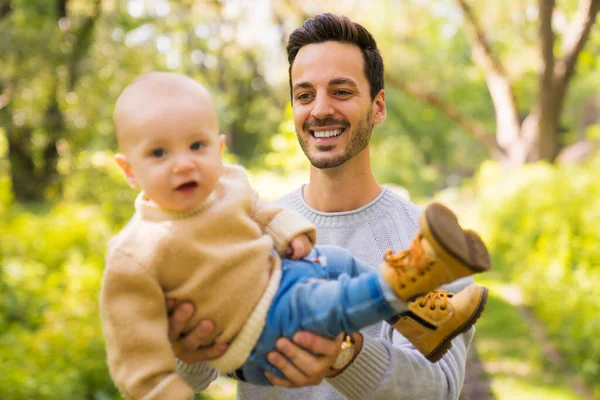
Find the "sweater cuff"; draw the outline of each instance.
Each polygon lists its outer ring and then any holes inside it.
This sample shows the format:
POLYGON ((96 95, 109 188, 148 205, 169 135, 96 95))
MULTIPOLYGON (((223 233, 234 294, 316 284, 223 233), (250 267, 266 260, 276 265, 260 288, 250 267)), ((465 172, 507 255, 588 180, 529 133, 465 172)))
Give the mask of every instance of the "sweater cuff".
POLYGON ((163 380, 154 388, 141 399, 144 400, 159 400, 167 398, 177 400, 189 400, 194 394, 192 390, 177 373, 173 373, 163 380))
POLYGON ((332 378, 326 380, 347 399, 362 399, 373 398, 373 394, 380 382, 391 360, 388 350, 376 339, 363 334, 363 346, 359 354, 349 366, 340 374, 332 378))
POLYGON ((291 210, 284 209, 276 215, 266 227, 265 232, 273 239, 275 250, 281 255, 286 249, 291 240, 297 236, 304 233, 308 235, 310 241, 313 246, 316 242, 316 228, 308 221, 295 212, 291 210))
POLYGON ((211 382, 215 380, 219 375, 219 371, 210 367, 207 362, 202 362, 194 364, 187 364, 178 359, 176 361, 178 374, 185 380, 187 384, 191 386, 194 392, 201 392, 208 388, 211 382))

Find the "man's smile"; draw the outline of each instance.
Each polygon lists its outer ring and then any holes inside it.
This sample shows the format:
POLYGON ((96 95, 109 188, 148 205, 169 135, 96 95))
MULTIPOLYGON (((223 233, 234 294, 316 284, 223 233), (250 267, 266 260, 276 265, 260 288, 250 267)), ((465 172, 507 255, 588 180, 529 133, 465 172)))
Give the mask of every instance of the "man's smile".
POLYGON ((344 132, 345 128, 339 128, 341 129, 320 130, 317 131, 311 130, 308 131, 316 138, 325 138, 336 137, 340 135, 344 132))

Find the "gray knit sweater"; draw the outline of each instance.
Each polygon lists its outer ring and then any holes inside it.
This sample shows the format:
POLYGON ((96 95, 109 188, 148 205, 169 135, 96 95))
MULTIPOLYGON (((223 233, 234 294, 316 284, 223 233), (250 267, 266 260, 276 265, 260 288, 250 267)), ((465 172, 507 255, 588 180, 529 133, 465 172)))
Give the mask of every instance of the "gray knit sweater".
MULTIPOLYGON (((350 366, 342 373, 318 386, 296 389, 265 387, 239 382, 237 390, 237 399, 252 400, 289 400, 294 399, 311 400, 372 399, 457 399, 461 391, 465 371, 466 353, 473 337, 474 329, 454 339, 452 348, 440 361, 434 364, 428 361, 402 336, 384 322, 363 329, 364 344, 361 352, 350 366)), ((418 229, 418 219, 420 208, 384 187, 379 196, 368 204, 356 210, 336 213, 323 213, 311 208, 304 200, 301 187, 282 198, 277 203, 295 210, 317 226, 317 244, 334 244, 348 249, 358 258, 375 268, 380 264, 385 250, 392 248, 396 251, 407 248, 418 229)), ((204 363, 189 365, 178 362, 178 371, 196 391, 204 390, 217 375, 217 371, 212 370, 204 363)), ((472 278, 465 278, 446 287, 456 292, 472 282, 472 278)))

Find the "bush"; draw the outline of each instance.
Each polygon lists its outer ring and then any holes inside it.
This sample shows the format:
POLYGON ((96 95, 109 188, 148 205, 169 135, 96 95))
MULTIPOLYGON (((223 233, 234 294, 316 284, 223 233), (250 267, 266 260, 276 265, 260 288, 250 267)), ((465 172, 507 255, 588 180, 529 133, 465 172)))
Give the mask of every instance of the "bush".
POLYGON ((0 296, 2 315, 0 322, 0 352, 4 361, 0 364, 0 399, 76 399, 91 398, 95 399, 114 398, 116 393, 108 375, 97 309, 97 302, 106 241, 110 234, 110 225, 96 207, 74 203, 61 203, 49 210, 37 213, 12 206, 2 224, 2 258, 0 270, 3 290, 0 296))
POLYGON ((557 166, 541 163, 506 170, 494 163, 485 163, 475 178, 461 190, 460 198, 474 199, 472 213, 477 214, 477 229, 481 231, 490 247, 494 263, 494 271, 519 284, 538 317, 545 323, 549 335, 558 347, 567 357, 574 369, 600 394, 600 292, 600 185, 597 174, 600 169, 600 156, 584 165, 576 166, 557 166))

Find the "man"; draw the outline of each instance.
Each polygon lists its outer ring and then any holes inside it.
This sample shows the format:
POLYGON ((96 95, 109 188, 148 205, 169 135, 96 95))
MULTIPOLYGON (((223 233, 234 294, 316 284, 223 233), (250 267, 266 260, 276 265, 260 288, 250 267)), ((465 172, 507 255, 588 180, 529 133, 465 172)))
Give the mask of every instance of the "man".
MULTIPOLYGON (((347 248, 358 258, 373 266, 381 263, 381 255, 387 249, 401 250, 408 247, 409 241, 418 231, 420 208, 379 185, 372 173, 369 144, 373 127, 382 124, 386 115, 382 60, 375 41, 366 29, 344 17, 324 14, 308 20, 291 34, 288 46, 289 74, 295 126, 300 145, 311 164, 309 184, 283 197, 278 203, 296 210, 318 227, 318 244, 334 244, 347 248)), ((427 399, 458 398, 464 379, 466 353, 473 336, 473 328, 455 339, 449 352, 437 363, 430 363, 403 337, 385 323, 380 323, 353 335, 341 350, 342 336, 333 340, 305 332, 296 333, 292 341, 283 338, 278 341, 278 352, 271 353, 268 360, 283 372, 287 380, 268 374, 269 380, 277 387, 261 387, 238 382, 238 399, 396 399, 427 399)), ((197 390, 204 390, 217 373, 201 362, 221 354, 225 345, 204 347, 204 340, 215 327, 210 321, 205 321, 180 340, 179 373, 197 390)), ((193 305, 187 304, 177 308, 171 318, 169 335, 173 342, 180 336, 182 323, 193 311, 193 305)), ((471 282, 467 279, 449 289, 457 292, 471 282)))

